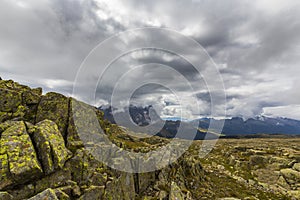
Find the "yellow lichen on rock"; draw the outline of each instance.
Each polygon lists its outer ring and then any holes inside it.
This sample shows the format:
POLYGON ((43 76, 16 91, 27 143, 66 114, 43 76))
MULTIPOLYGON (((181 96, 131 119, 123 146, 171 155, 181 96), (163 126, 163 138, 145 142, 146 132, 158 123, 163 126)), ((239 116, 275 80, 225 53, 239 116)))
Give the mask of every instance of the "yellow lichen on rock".
POLYGON ((36 122, 38 122, 42 121, 46 119, 51 120, 57 124, 59 130, 64 137, 66 133, 67 129, 69 112, 69 98, 68 98, 63 95, 57 93, 51 92, 40 98, 42 99, 41 100, 39 104, 36 116, 36 122))
POLYGON ((4 127, 7 129, 2 132, 1 137, 0 143, 1 149, 0 153, 1 165, 1 180, 0 189, 4 188, 13 184, 17 184, 25 182, 29 180, 37 177, 42 174, 42 169, 39 162, 38 162, 36 153, 30 137, 27 132, 24 122, 19 121, 17 122, 13 122, 7 123, 4 127))
POLYGON ((45 121, 40 122, 35 126, 35 130, 33 134, 33 139, 36 144, 38 151, 39 156, 43 164, 46 175, 52 172, 56 169, 62 168, 64 165, 67 159, 71 157, 71 152, 65 147, 65 143, 63 138, 62 135, 58 129, 57 125, 52 121, 48 120, 43 120, 45 121))

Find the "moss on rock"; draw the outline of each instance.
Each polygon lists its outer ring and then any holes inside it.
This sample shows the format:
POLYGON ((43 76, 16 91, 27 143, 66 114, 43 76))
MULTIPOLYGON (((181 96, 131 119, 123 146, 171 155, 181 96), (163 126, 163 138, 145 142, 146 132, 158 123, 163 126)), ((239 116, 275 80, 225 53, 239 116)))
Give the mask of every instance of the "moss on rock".
POLYGON ((65 143, 63 138, 56 124, 52 121, 48 120, 45 120, 38 123, 33 134, 33 138, 36 144, 38 151, 39 157, 41 160, 46 174, 52 173, 55 169, 59 169, 63 167, 67 159, 69 159, 71 155, 71 152, 65 147, 65 143))
POLYGON ((66 132, 68 124, 69 106, 69 98, 68 98, 63 95, 57 93, 51 92, 46 94, 46 95, 42 97, 40 103, 39 103, 36 117, 36 121, 37 123, 46 119, 54 121, 57 125, 59 130, 64 137, 65 137, 66 132))
POLYGON ((18 107, 22 102, 22 98, 21 93, 12 90, 4 89, 0 88, 0 111, 5 112, 12 112, 16 111, 18 107))
POLYGON ((27 182, 28 181, 40 176, 42 173, 42 169, 39 162, 38 162, 36 153, 30 137, 27 132, 24 122, 20 121, 7 123, 1 126, 7 128, 1 135, 0 145, 1 147, 0 155, 1 163, 1 179, 0 189, 13 185, 27 182))
POLYGON ((19 84, 19 83, 12 80, 0 80, 0 88, 11 90, 13 90, 21 92, 28 90, 30 90, 30 87, 19 84))
POLYGON ((4 122, 4 121, 13 119, 16 120, 25 120, 34 123, 35 121, 35 117, 37 109, 37 106, 40 100, 42 93, 42 89, 40 88, 32 89, 27 86, 25 86, 11 80, 0 80, 0 122, 4 122))

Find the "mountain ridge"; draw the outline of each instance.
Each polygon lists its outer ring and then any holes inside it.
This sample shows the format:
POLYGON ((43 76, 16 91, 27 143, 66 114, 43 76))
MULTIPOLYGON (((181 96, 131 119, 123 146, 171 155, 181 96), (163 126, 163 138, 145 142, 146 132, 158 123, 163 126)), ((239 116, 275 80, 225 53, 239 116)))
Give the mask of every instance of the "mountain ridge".
MULTIPOLYGON (((224 124, 223 129, 221 133, 224 136, 244 135, 259 134, 271 134, 294 135, 300 135, 300 121, 298 120, 280 117, 274 118, 267 117, 263 116, 259 116, 259 117, 244 119, 240 117, 233 117, 229 119, 224 119, 224 124)), ((165 124, 159 132, 155 133, 158 135, 172 138, 176 135, 179 125, 181 124, 190 130, 194 127, 203 131, 196 130, 196 132, 194 135, 194 139, 204 139, 203 130, 208 130, 210 121, 220 122, 223 120, 211 118, 201 118, 189 121, 190 120, 179 120, 178 118, 170 119, 165 120, 159 117, 155 110, 152 106, 145 107, 139 106, 134 106, 132 105, 127 108, 124 108, 124 112, 120 111, 114 113, 119 119, 121 115, 122 116, 128 118, 126 112, 128 112, 134 123, 139 126, 139 125, 146 126, 156 121, 161 121, 159 122, 165 124), (148 115, 151 111, 152 116, 148 115), (130 110, 134 108, 134 112, 130 110)), ((104 112, 104 118, 108 120, 112 123, 115 123, 113 112, 114 108, 110 106, 106 108, 102 107, 97 108, 104 112)), ((124 124, 129 128, 137 129, 137 127, 132 126, 130 121, 124 124)), ((193 135, 185 137, 185 139, 192 139, 193 135)), ((146 133, 148 129, 145 127, 146 133)))

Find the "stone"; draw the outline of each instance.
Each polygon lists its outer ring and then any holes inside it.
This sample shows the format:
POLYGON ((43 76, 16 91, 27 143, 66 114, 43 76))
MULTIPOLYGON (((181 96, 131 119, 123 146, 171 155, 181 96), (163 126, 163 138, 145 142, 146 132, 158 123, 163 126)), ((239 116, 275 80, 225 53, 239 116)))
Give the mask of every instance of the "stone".
MULTIPOLYGON (((48 188, 57 188, 70 185, 70 181, 72 178, 71 173, 72 172, 66 169, 61 169, 63 170, 57 170, 53 173, 40 179, 35 182, 36 183, 35 190, 36 192, 40 192, 45 190, 48 188)), ((71 186, 75 186, 77 184, 75 183, 76 184, 71 184, 71 186)), ((67 190, 68 189, 64 190, 62 189, 63 192, 66 192, 67 190)), ((70 193, 68 193, 66 194, 70 195, 70 193)))
POLYGON ((4 89, 0 88, 0 111, 5 112, 12 112, 16 111, 18 107, 22 102, 22 98, 21 93, 11 90, 4 89))
POLYGON ((1 135, 0 144, 1 147, 0 152, 0 160, 1 158, 0 166, 1 175, 0 190, 10 185, 14 185, 23 183, 29 180, 39 177, 43 173, 41 166, 39 162, 33 145, 31 139, 26 130, 26 127, 23 121, 19 121, 17 122, 12 122, 10 127, 5 130, 1 135))
POLYGON ((10 112, 4 112, 0 111, 0 123, 3 122, 7 121, 8 120, 12 119, 12 113, 10 112))
POLYGON ((135 199, 136 192, 135 191, 134 181, 133 174, 129 173, 121 172, 120 173, 116 178, 111 181, 107 182, 105 191, 104 195, 104 199, 121 199, 128 200, 135 199))
POLYGON ((101 186, 105 185, 105 184, 107 180, 107 174, 104 173, 95 172, 91 173, 91 175, 90 179, 89 179, 91 184, 97 186, 101 186))
POLYGON ((295 184, 300 183, 300 172, 289 168, 284 169, 280 170, 280 172, 284 177, 289 184, 295 184))
POLYGON ((16 91, 22 93, 20 92, 26 91, 31 89, 27 86, 25 86, 13 81, 14 80, 1 80, 0 83, 0 88, 16 91))
POLYGON ((37 106, 40 100, 42 93, 42 89, 40 88, 32 89, 27 86, 24 86, 10 80, 6 81, 0 81, 0 122, 4 122, 6 120, 12 120, 10 119, 19 120, 23 120, 23 119, 32 123, 35 123, 36 112, 37 110, 37 106))
POLYGON ((85 113, 86 108, 85 110, 86 105, 75 100, 76 99, 71 98, 70 103, 69 123, 67 131, 67 147, 73 152, 75 152, 77 148, 78 149, 84 146, 78 134, 78 128, 80 132, 80 126, 84 126, 84 123, 80 124, 77 123, 82 121, 80 120, 75 120, 80 116, 84 116, 89 115, 85 113), (77 124, 74 123, 76 122, 77 124))
POLYGON ((293 165, 293 169, 299 172, 300 172, 300 163, 296 163, 293 165))
POLYGON ((27 200, 59 200, 57 196, 56 195, 55 191, 52 189, 48 189, 38 194, 33 197, 32 197, 27 200))
POLYGON ((160 190, 157 195, 158 199, 163 200, 161 199, 166 199, 168 196, 168 192, 164 191, 165 190, 160 190))
POLYGON ((7 192, 8 192, 14 197, 13 200, 22 200, 27 199, 35 195, 37 195, 35 194, 39 192, 35 192, 33 184, 28 183, 30 184, 19 185, 12 190, 7 190, 7 192))
POLYGON ((144 192, 147 188, 155 183, 155 173, 151 172, 147 173, 139 173, 135 175, 138 176, 138 188, 139 192, 144 192))
POLYGON ((83 195, 78 199, 81 200, 101 200, 103 199, 103 195, 105 190, 105 186, 92 186, 84 190, 84 195, 83 195))
POLYGON ((254 155, 250 157, 250 161, 249 161, 251 166, 261 166, 267 163, 267 159, 263 156, 259 155, 254 155))
POLYGON ((30 90, 26 91, 22 93, 22 97, 23 103, 24 103, 28 105, 37 104, 39 103, 41 98, 41 94, 38 93, 38 94, 30 90))
POLYGON ((73 186, 72 191, 72 196, 79 197, 81 195, 81 191, 79 186, 78 185, 74 185, 76 186, 73 186))
POLYGON ((0 190, 0 199, 3 200, 13 200, 13 196, 11 195, 7 192, 1 192, 0 190))
POLYGON ((76 182, 80 185, 85 185, 89 183, 91 181, 90 178, 94 172, 95 170, 92 166, 91 168, 90 158, 88 154, 82 149, 78 149, 74 154, 74 156, 67 162, 65 167, 72 171, 72 180, 76 182))
MULTIPOLYGON (((8 177, 10 177, 9 169, 9 165, 8 163, 9 163, 7 154, 6 154, 1 155, 0 153, 0 189, 5 188, 5 187, 13 184, 13 180, 12 180, 8 177)), ((2 147, 1 140, 0 142, 0 143, 2 147)))
POLYGON ((104 191, 103 199, 123 199, 122 196, 122 191, 121 189, 115 180, 111 181, 108 181, 106 184, 105 193, 104 191))
POLYGON ((300 199, 300 190, 291 190, 287 192, 289 196, 293 197, 291 198, 296 200, 299 199, 300 199))
POLYGON ((70 200, 71 199, 67 193, 66 195, 66 193, 59 189, 55 189, 55 193, 58 199, 61 200, 70 200))
POLYGON ((50 174, 50 173, 54 172, 55 169, 61 169, 64 165, 67 160, 71 157, 71 153, 65 146, 64 138, 62 136, 56 124, 52 121, 48 120, 44 120, 36 124, 34 133, 33 134, 33 138, 38 150, 39 157, 43 164, 44 170, 46 174, 50 174))
POLYGON ((274 165, 276 169, 279 170, 283 168, 287 168, 289 167, 289 163, 291 162, 290 160, 285 158, 274 156, 272 156, 269 161, 269 163, 273 165, 273 167, 274 165))
POLYGON ((284 188, 289 189, 290 189, 290 186, 287 182, 283 176, 280 176, 277 181, 278 184, 284 188))
POLYGON ((57 125, 60 131, 64 138, 66 136, 68 120, 69 116, 69 98, 68 98, 63 95, 57 93, 51 92, 46 94, 46 95, 42 97, 37 110, 36 121, 37 123, 46 119, 54 121, 57 125))
POLYGON ((181 190, 175 182, 173 182, 172 181, 171 186, 169 197, 169 200, 184 200, 184 195, 181 190))

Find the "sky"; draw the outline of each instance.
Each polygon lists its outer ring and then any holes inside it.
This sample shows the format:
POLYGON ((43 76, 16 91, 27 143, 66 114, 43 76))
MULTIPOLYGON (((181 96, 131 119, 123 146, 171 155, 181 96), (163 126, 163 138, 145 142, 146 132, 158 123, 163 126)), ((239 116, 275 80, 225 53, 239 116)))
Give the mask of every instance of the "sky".
POLYGON ((187 120, 206 116, 223 117, 222 109, 226 111, 226 117, 240 116, 246 118, 262 115, 273 117, 288 117, 300 120, 300 92, 299 88, 300 60, 300 3, 296 0, 253 0, 249 1, 231 0, 204 0, 152 1, 130 0, 125 1, 107 0, 37 0, 21 1, 1 0, 0 6, 0 76, 4 79, 11 79, 35 87, 43 87, 44 92, 53 91, 59 92, 99 106, 110 102, 114 88, 118 87, 116 100, 120 107, 128 105, 127 97, 132 104, 153 105, 162 117, 174 117, 181 116, 187 120), (134 51, 128 47, 133 47, 142 41, 148 44, 155 43, 178 49, 193 60, 207 60, 189 45, 185 45, 184 41, 164 32, 135 34, 120 39, 121 44, 116 42, 105 49, 92 66, 84 71, 85 81, 79 83, 80 89, 74 96, 74 84, 78 79, 78 75, 91 52, 102 42, 124 31, 148 27, 166 29, 198 42, 211 60, 208 66, 204 64, 200 72, 187 60, 175 53, 157 49, 141 49, 134 51), (101 65, 101 59, 111 56, 120 49, 128 50, 122 56, 113 59, 109 67, 101 65), (223 93, 215 87, 214 80, 221 78, 223 85, 223 91, 226 96, 226 104, 220 106, 223 93), (86 90, 96 87, 94 101, 86 97, 86 90), (214 67, 218 70, 220 77, 209 75, 207 66, 214 67), (215 99, 215 110, 212 115, 212 94, 215 99), (98 71, 105 72, 103 78, 99 77, 98 71), (143 80, 148 80, 149 84, 144 84, 143 80), (214 85, 210 88, 206 83, 214 85))

